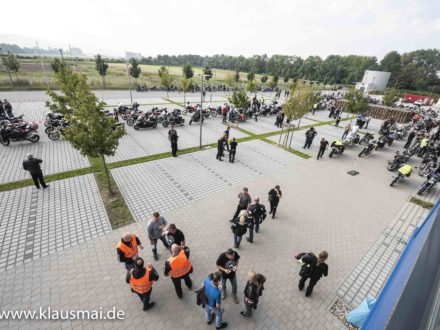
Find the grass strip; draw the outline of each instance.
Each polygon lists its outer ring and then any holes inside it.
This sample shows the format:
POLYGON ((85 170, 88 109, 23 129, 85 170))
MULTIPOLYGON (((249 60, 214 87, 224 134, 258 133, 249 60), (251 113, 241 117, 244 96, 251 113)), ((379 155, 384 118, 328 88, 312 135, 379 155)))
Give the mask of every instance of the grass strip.
POLYGON ((169 102, 170 103, 183 107, 185 107, 184 103, 179 102, 175 101, 172 100, 167 98, 162 98, 165 100, 169 102))
POLYGON ((412 196, 410 200, 408 201, 410 202, 420 206, 423 208, 428 209, 433 209, 431 208, 435 205, 433 203, 424 201, 416 197, 412 196))

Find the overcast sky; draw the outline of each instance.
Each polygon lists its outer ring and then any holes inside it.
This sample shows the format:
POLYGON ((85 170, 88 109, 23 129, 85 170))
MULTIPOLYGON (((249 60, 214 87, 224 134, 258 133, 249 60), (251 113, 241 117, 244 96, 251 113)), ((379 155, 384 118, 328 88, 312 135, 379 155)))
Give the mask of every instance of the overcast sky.
POLYGON ((423 48, 440 48, 440 0, 234 0, 77 0, 73 1, 51 0, 2 1, 0 42, 15 43, 27 47, 34 39, 46 46, 67 48, 69 44, 80 48, 87 54, 103 53, 110 55, 123 55, 125 50, 149 55, 166 54, 190 54, 211 55, 220 53, 234 55, 275 54, 298 55, 304 57, 315 54, 324 57, 330 54, 346 55, 350 54, 373 55, 380 59, 391 50, 402 52, 423 48))

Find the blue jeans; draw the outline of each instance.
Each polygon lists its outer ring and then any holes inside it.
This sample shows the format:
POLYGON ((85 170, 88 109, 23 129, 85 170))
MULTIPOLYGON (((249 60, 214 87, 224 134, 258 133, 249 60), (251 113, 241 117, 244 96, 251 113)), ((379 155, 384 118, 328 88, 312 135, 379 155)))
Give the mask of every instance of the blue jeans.
POLYGON ((240 235, 240 236, 234 233, 234 244, 238 245, 237 246, 241 243, 242 237, 242 235, 240 235))
MULTIPOLYGON (((213 318, 211 318, 211 314, 215 314, 216 320, 216 327, 220 327, 222 323, 222 313, 221 309, 215 308, 217 307, 212 307, 208 305, 206 305, 205 308, 205 316, 207 321, 209 321, 213 318)), ((213 315, 212 317, 214 317, 213 315)))
POLYGON ((259 229, 259 225, 260 225, 257 219, 255 223, 255 224, 252 222, 250 223, 249 228, 249 240, 252 241, 253 241, 254 229, 255 227, 255 233, 258 233, 259 229))
MULTIPOLYGON (((230 278, 229 279, 231 283, 232 289, 233 296, 237 294, 237 281, 236 274, 234 277, 230 278)), ((225 290, 226 293, 226 281, 227 279, 222 277, 222 290, 225 290)))

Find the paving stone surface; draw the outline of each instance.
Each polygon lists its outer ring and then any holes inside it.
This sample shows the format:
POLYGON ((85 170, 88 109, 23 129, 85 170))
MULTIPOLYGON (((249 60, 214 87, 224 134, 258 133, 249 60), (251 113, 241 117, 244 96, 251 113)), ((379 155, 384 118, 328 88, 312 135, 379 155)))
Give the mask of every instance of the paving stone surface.
POLYGON ((93 174, 52 182, 48 188, 37 190, 34 186, 0 193, 0 271, 7 269, 13 269, 21 265, 82 243, 110 232, 111 229, 93 174))

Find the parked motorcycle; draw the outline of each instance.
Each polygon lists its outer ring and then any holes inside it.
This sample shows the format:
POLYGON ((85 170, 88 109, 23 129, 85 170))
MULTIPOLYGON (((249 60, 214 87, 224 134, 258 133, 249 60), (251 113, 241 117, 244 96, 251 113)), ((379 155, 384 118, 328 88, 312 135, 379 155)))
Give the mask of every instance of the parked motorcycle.
POLYGON ((374 141, 369 141, 367 146, 365 146, 361 152, 360 152, 358 156, 361 157, 366 156, 372 153, 372 152, 375 148, 377 144, 377 141, 373 140, 374 141))
POLYGON ((402 180, 406 177, 408 177, 410 176, 412 172, 412 168, 410 165, 406 164, 407 165, 404 165, 397 170, 397 176, 393 178, 392 183, 391 181, 390 186, 392 186, 400 180, 402 180))
POLYGON ((374 135, 370 133, 367 132, 359 141, 359 144, 362 145, 367 145, 371 142, 369 141, 374 139, 374 135))
POLYGON ((38 124, 32 123, 23 123, 18 125, 8 124, 2 125, 0 132, 0 143, 5 146, 7 146, 12 142, 30 141, 30 142, 34 143, 39 141, 40 137, 37 132, 38 128, 38 124))
POLYGON ((422 195, 425 191, 429 191, 435 187, 440 180, 440 173, 436 173, 427 177, 427 178, 423 183, 419 189, 417 193, 418 195, 422 195))
MULTIPOLYGON (((194 122, 199 122, 200 120, 200 111, 196 111, 198 112, 193 113, 189 122, 189 126, 190 125, 194 122)), ((203 116, 201 120, 202 122, 204 121, 204 117, 203 116)))
POLYGON ((387 169, 390 171, 394 171, 401 167, 401 166, 407 162, 410 157, 410 154, 405 150, 401 155, 399 151, 396 151, 395 155, 393 160, 388 161, 388 164, 387 169))
POLYGON ((176 126, 180 126, 184 125, 185 120, 182 116, 174 114, 175 113, 168 113, 166 117, 162 122, 163 127, 168 127, 169 125, 176 126))
POLYGON ((329 158, 332 158, 334 154, 335 155, 342 155, 345 149, 344 143, 340 140, 336 140, 332 142, 331 147, 332 149, 329 154, 329 158))
POLYGON ((142 115, 144 116, 140 116, 133 125, 134 129, 138 130, 141 128, 156 128, 158 123, 156 118, 154 116, 150 116, 142 115))
POLYGON ((430 154, 422 161, 422 163, 419 168, 419 176, 425 177, 429 175, 433 170, 433 169, 437 168, 437 156, 430 154))

